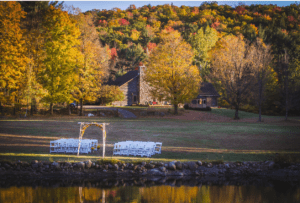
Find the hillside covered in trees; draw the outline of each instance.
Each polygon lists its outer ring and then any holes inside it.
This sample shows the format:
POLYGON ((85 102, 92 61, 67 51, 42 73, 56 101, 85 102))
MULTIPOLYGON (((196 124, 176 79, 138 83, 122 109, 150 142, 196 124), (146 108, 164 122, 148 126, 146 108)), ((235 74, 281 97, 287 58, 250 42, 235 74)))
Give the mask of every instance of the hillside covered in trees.
MULTIPOLYGON (((227 5, 219 5, 215 2, 211 3, 203 3, 197 7, 167 5, 151 6, 151 4, 138 8, 131 4, 126 10, 115 8, 111 10, 102 10, 94 9, 85 13, 91 13, 94 19, 94 24, 97 28, 102 45, 108 45, 111 49, 111 61, 110 68, 112 75, 118 76, 123 74, 127 71, 135 69, 140 62, 144 62, 147 58, 149 54, 161 41, 160 34, 162 30, 175 30, 179 31, 183 39, 193 46, 195 56, 194 60, 194 64, 198 66, 202 77, 204 81, 210 80, 210 69, 212 48, 216 48, 220 40, 228 35, 243 36, 250 44, 254 42, 257 37, 261 38, 265 44, 270 46, 272 56, 271 73, 272 77, 267 82, 264 98, 265 111, 276 112, 280 112, 284 111, 286 104, 285 98, 288 93, 288 106, 299 113, 300 93, 300 65, 299 61, 300 35, 300 4, 294 4, 284 7, 279 7, 275 5, 240 5, 236 7, 232 7, 227 5), (286 62, 283 58, 288 58, 286 62)), ((244 104, 248 110, 254 109, 257 104, 256 93, 250 91, 244 104)), ((222 92, 222 84, 214 83, 224 95, 225 91, 222 92)))
MULTIPOLYGON (((228 69, 214 67, 231 47, 244 47, 245 51, 240 53, 246 56, 254 46, 266 57, 260 60, 269 59, 268 65, 264 61, 256 65, 267 67, 263 70, 257 71, 253 74, 248 71, 246 76, 251 78, 255 81, 240 100, 242 109, 258 112, 258 103, 262 104, 264 114, 284 114, 287 108, 293 114, 300 114, 300 14, 300 4, 294 4, 284 7, 279 7, 275 5, 241 5, 234 7, 205 2, 197 7, 166 5, 151 6, 151 4, 138 8, 131 4, 125 11, 118 8, 110 10, 104 10, 98 8, 82 13, 78 9, 65 7, 54 2, 1 2, 0 9, 0 40, 0 50, 1 54, 0 67, 0 108, 5 104, 30 104, 33 110, 37 103, 43 103, 52 105, 59 102, 83 101, 95 101, 101 91, 101 86, 106 82, 137 68, 139 64, 146 63, 150 55, 162 41, 161 32, 178 32, 184 41, 190 44, 194 52, 193 64, 198 67, 202 81, 212 82, 222 96, 220 105, 232 107, 233 103, 223 98, 230 97, 226 80, 217 77, 216 72, 225 73, 228 69), (243 41, 232 39, 236 36, 243 41)), ((251 85, 245 82, 244 86, 251 85)), ((236 74, 237 70, 231 73, 236 74)))

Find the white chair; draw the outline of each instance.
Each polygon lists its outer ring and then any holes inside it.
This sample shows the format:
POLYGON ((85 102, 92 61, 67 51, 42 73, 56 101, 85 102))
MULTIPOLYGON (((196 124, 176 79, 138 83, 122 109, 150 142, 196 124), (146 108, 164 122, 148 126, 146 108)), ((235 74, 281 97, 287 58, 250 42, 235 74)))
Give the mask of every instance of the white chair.
POLYGON ((56 153, 57 152, 58 144, 58 140, 54 140, 56 141, 50 141, 50 153, 56 153))
POLYGON ((161 150, 162 144, 161 142, 156 142, 155 145, 155 154, 161 154, 161 150))
POLYGON ((161 142, 150 142, 132 141, 128 141, 124 142, 119 142, 114 144, 113 156, 114 155, 126 155, 141 156, 141 157, 145 156, 150 157, 153 155, 157 154, 161 154, 161 150, 162 144, 161 142))
POLYGON ((113 155, 120 155, 120 148, 119 150, 120 146, 119 148, 119 143, 115 143, 114 146, 113 155))

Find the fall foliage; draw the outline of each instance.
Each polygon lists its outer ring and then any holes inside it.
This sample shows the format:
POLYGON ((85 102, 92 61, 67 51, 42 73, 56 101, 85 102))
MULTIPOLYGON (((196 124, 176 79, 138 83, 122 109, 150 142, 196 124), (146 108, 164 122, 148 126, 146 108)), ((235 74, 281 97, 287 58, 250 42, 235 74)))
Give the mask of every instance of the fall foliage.
MULTIPOLYGON (((203 81, 208 81, 213 75, 214 69, 212 61, 217 59, 212 53, 220 53, 227 49, 231 49, 231 43, 222 43, 227 40, 230 35, 244 37, 236 46, 243 47, 245 43, 250 46, 259 37, 263 43, 268 45, 272 56, 272 64, 267 69, 271 71, 272 79, 267 81, 261 112, 265 113, 282 114, 288 111, 296 114, 300 112, 299 102, 300 94, 299 71, 300 19, 299 15, 300 9, 299 5, 295 3, 288 6, 266 5, 253 4, 249 6, 245 5, 231 6, 205 2, 198 7, 178 6, 168 4, 155 6, 147 5, 138 8, 131 4, 125 11, 118 8, 108 10, 94 9, 81 14, 61 11, 62 5, 55 2, 1 2, 0 37, 1 57, 0 64, 0 107, 6 103, 12 105, 19 103, 31 105, 31 110, 35 109, 37 105, 61 102, 68 102, 74 99, 79 100, 85 94, 91 97, 82 100, 94 100, 106 77, 113 79, 121 72, 127 72, 135 69, 140 62, 149 62, 154 52, 164 44, 164 34, 176 31, 176 35, 191 46, 193 50, 192 64, 197 66, 203 81), (84 42, 77 36, 82 35, 83 29, 79 29, 80 15, 90 19, 86 26, 93 30, 95 43, 90 43, 89 48, 82 49, 84 42), (289 60, 283 64, 284 55, 289 56, 289 60), (90 90, 91 94, 83 93, 80 89, 90 90), (79 72, 83 76, 79 82, 79 72), (97 76, 91 73, 97 72, 97 76)), ((245 101, 241 101, 241 106, 250 105, 259 112, 256 95, 258 83, 248 90, 249 96, 245 101)), ((227 84, 219 81, 214 83, 216 88, 222 95, 222 99, 226 98, 227 84)))
POLYGON ((106 48, 101 46, 95 27, 93 26, 92 17, 91 15, 85 15, 81 13, 77 16, 77 20, 81 32, 81 36, 79 37, 80 43, 79 49, 81 53, 77 59, 75 75, 74 79, 75 81, 74 90, 73 88, 72 94, 75 99, 80 102, 80 114, 82 117, 83 105, 83 101, 95 101, 98 97, 98 95, 101 89, 101 84, 107 72, 108 66, 108 62, 110 57, 107 52, 106 48))
POLYGON ((197 96, 200 84, 200 80, 199 71, 197 67, 192 65, 193 55, 192 49, 190 45, 183 40, 180 36, 179 32, 175 31, 170 32, 165 30, 161 33, 163 42, 157 46, 155 50, 151 53, 147 62, 146 63, 146 73, 145 79, 150 85, 153 88, 151 92, 154 97, 159 97, 159 95, 163 95, 163 100, 170 101, 173 106, 174 104, 175 114, 177 114, 178 104, 188 102, 197 96))
POLYGON ((43 61, 44 68, 41 72, 41 79, 43 87, 47 90, 47 95, 42 99, 45 101, 50 103, 50 111, 53 115, 53 104, 59 102, 67 102, 72 99, 70 93, 74 84, 74 79, 71 77, 74 76, 75 70, 76 60, 79 55, 79 52, 76 46, 80 43, 79 38, 80 33, 79 29, 74 21, 69 17, 68 13, 55 8, 51 5, 44 16, 43 26, 45 42, 44 46, 45 52, 45 57, 43 61))
POLYGON ((213 81, 219 81, 224 87, 224 97, 236 110, 234 119, 239 119, 238 112, 241 104, 246 98, 254 84, 254 78, 255 68, 252 64, 253 57, 253 53, 249 51, 250 45, 244 41, 242 36, 234 37, 236 36, 227 36, 221 40, 215 49, 212 54, 212 74, 211 76, 213 81))
POLYGON ((2 103, 15 103, 15 98, 18 97, 19 92, 25 88, 22 85, 22 78, 25 73, 25 70, 28 59, 26 56, 26 50, 25 41, 23 37, 24 30, 20 28, 20 23, 21 19, 25 17, 25 12, 21 10, 21 7, 19 3, 11 1, 6 2, 0 2, 0 108, 2 103))

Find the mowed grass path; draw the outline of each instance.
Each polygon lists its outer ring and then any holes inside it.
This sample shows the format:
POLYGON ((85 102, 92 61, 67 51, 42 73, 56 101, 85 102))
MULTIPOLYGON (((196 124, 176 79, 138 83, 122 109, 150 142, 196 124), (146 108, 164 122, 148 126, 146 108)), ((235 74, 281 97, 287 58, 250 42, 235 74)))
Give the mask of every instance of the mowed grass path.
MULTIPOLYGON (((211 160, 238 161, 260 161, 272 159, 275 153, 290 153, 300 155, 300 127, 299 123, 287 125, 283 122, 269 123, 223 122, 211 122, 150 118, 139 119, 101 118, 62 118, 48 118, 37 120, 20 120, 16 119, 8 120, 0 120, 0 157, 7 159, 20 160, 28 160, 37 159, 48 160, 50 156, 55 160, 77 160, 77 156, 67 155, 49 154, 49 141, 62 138, 78 138, 79 132, 78 121, 100 122, 111 123, 107 128, 107 141, 106 156, 111 157, 114 142, 129 140, 140 141, 154 141, 163 143, 162 154, 153 156, 149 159, 154 160, 211 160)), ((101 145, 102 137, 102 133, 99 128, 92 126, 87 129, 83 138, 96 139, 101 145)), ((96 159, 102 157, 102 145, 100 151, 93 154, 78 159, 96 159)), ((211 113, 216 113, 225 116, 232 112, 220 109, 216 110, 211 113)), ((247 119, 254 116, 245 112, 243 112, 247 119)), ((128 157, 116 157, 120 159, 128 159, 128 157)))

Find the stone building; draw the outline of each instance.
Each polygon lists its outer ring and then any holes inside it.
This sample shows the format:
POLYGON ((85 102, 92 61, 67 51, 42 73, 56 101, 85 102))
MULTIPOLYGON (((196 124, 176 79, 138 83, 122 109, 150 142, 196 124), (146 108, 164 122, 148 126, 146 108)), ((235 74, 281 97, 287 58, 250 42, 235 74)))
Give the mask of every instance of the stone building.
MULTIPOLYGON (((138 70, 130 71, 124 75, 119 77, 114 81, 110 82, 109 85, 114 85, 119 86, 120 90, 124 93, 125 97, 124 101, 118 101, 112 102, 113 105, 118 106, 129 106, 139 104, 143 105, 148 104, 152 102, 156 102, 159 104, 169 104, 169 102, 162 101, 158 101, 150 95, 151 88, 148 83, 144 81, 145 71, 146 66, 139 66, 138 70)), ((215 89, 211 83, 202 83, 200 89, 199 94, 197 98, 193 99, 189 106, 195 108, 204 108, 207 106, 217 106, 217 98, 220 96, 215 89)))
POLYGON ((120 106, 128 106, 136 104, 144 104, 155 101, 155 99, 150 96, 150 86, 143 79, 145 74, 144 73, 146 67, 144 66, 139 66, 138 70, 132 71, 130 71, 124 75, 119 77, 114 81, 110 82, 109 85, 114 85, 119 86, 120 90, 124 93, 125 97, 126 98, 122 101, 116 101, 112 103, 113 105, 120 106))

